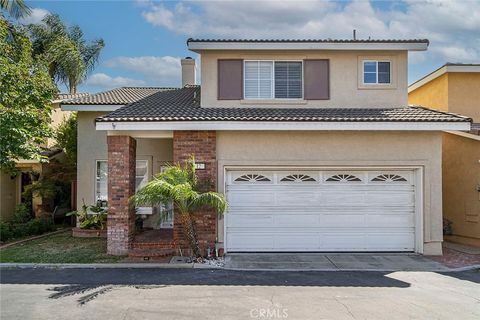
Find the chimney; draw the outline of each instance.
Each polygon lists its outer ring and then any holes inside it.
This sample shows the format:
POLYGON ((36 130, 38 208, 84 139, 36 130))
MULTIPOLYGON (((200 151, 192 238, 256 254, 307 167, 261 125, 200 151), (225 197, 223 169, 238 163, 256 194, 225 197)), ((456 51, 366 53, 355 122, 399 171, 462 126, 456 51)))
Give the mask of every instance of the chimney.
POLYGON ((186 85, 195 85, 196 83, 196 75, 195 60, 190 57, 187 57, 181 60, 182 74, 182 88, 186 85))

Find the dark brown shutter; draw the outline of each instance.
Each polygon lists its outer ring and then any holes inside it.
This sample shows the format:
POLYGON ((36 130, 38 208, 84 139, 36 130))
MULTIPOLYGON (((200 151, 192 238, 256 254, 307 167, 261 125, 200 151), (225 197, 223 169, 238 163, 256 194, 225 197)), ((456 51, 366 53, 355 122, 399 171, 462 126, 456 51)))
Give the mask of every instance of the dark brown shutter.
POLYGON ((304 60, 304 99, 309 100, 327 100, 330 98, 329 91, 329 60, 304 60))
POLYGON ((243 99, 243 60, 218 60, 218 100, 238 100, 243 99))

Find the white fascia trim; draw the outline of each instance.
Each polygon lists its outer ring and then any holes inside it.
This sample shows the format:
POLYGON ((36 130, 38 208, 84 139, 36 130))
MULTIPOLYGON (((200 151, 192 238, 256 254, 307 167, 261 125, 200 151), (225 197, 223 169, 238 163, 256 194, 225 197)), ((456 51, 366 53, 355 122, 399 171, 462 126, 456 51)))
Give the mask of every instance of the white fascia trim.
POLYGON ((296 43, 280 42, 215 42, 190 42, 188 45, 188 49, 195 52, 206 50, 398 50, 419 51, 423 51, 427 50, 428 44, 426 43, 408 42, 400 43, 330 43, 300 42, 296 43))
POLYGON ((446 73, 480 73, 480 65, 446 65, 410 85, 408 88, 408 93, 413 91, 431 81, 441 76, 446 73))
POLYGON ((64 111, 90 111, 94 112, 99 111, 114 111, 121 107, 125 106, 123 105, 61 105, 61 110, 64 111))
POLYGON ((295 130, 320 131, 324 131, 328 130, 333 131, 343 130, 350 131, 437 131, 455 130, 466 131, 470 130, 470 122, 295 122, 291 121, 287 122, 242 121, 159 121, 155 122, 96 122, 96 130, 100 130, 112 132, 117 130, 126 131, 149 130, 222 130, 275 131, 295 130))

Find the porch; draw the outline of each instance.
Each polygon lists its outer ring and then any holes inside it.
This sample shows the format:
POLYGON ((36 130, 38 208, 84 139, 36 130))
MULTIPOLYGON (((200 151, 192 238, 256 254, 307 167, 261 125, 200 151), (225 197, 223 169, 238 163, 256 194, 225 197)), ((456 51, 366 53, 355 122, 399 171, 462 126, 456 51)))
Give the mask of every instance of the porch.
MULTIPOLYGON (((184 239, 182 226, 176 223, 175 214, 172 204, 163 204, 155 208, 147 207, 135 208, 128 202, 131 196, 150 181, 169 164, 176 163, 183 164, 194 154, 198 162, 202 162, 205 168, 196 172, 201 184, 207 190, 215 190, 216 186, 215 132, 209 131, 138 132, 107 132, 108 158, 104 166, 105 185, 103 186, 109 210, 107 225, 107 249, 109 254, 116 255, 127 255, 134 258, 147 259, 177 254, 190 255, 189 248, 184 239), (169 217, 164 212, 172 212, 169 217), (164 215, 160 220, 159 214, 164 215)), ((200 249, 206 251, 208 247, 215 247, 217 215, 209 208, 195 214, 200 249)), ((103 201, 97 193, 96 201, 103 201)))

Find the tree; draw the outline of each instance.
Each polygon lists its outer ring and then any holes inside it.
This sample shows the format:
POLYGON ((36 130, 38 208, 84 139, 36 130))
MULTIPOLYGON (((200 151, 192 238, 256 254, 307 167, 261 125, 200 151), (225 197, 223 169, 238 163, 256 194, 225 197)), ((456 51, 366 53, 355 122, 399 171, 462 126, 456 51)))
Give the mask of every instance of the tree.
POLYGON ((2 10, 6 10, 9 14, 11 16, 16 19, 21 18, 27 16, 31 14, 31 9, 26 5, 24 0, 0 0, 0 7, 2 10))
POLYGON ((31 43, 26 33, 23 29, 11 25, 4 19, 0 17, 0 145, 0 169, 13 173, 16 172, 15 161, 21 159, 28 159, 42 161, 46 159, 41 154, 42 146, 51 135, 50 123, 51 101, 57 89, 48 74, 46 67, 39 60, 32 58, 32 48, 31 43))
POLYGON ((223 195, 215 192, 208 192, 202 193, 196 190, 198 180, 195 171, 195 164, 193 156, 183 167, 179 165, 170 166, 163 172, 159 174, 143 188, 139 190, 131 199, 132 203, 139 206, 145 205, 154 206, 173 200, 174 206, 178 210, 180 222, 183 227, 185 235, 194 256, 201 257, 196 234, 194 214, 199 209, 206 206, 210 206, 216 209, 220 215, 226 211, 228 205, 223 195))
POLYGON ((104 46, 104 41, 101 39, 97 39, 89 43, 84 39, 84 35, 78 24, 68 28, 57 14, 49 14, 44 18, 40 24, 31 24, 29 28, 33 42, 34 54, 42 57, 48 63, 50 76, 56 81, 63 83, 68 87, 71 94, 76 94, 78 85, 82 83, 93 70, 97 64, 100 53, 104 46))
POLYGON ((54 136, 55 136, 58 147, 62 148, 66 155, 67 163, 75 168, 76 167, 77 149, 77 117, 75 113, 68 118, 64 119, 62 123, 56 128, 54 136))

